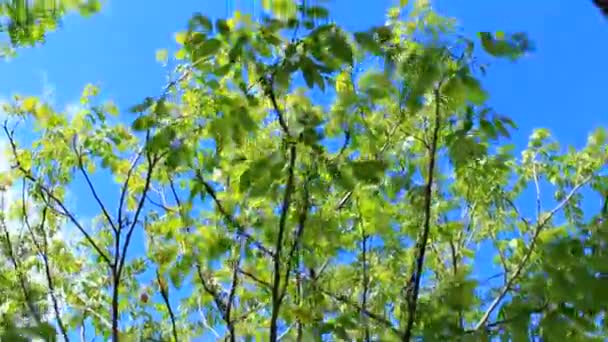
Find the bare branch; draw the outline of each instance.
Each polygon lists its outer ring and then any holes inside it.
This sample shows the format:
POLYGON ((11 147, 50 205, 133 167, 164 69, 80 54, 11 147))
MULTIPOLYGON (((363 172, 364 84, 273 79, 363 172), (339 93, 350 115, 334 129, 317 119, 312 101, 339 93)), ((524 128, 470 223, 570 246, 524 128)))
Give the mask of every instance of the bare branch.
POLYGON ((112 265, 113 286, 112 301, 112 331, 113 341, 118 341, 119 332, 118 331, 119 316, 118 299, 121 282, 122 271, 125 264, 126 257, 133 233, 146 200, 146 195, 149 190, 153 172, 158 160, 157 158, 146 154, 147 164, 147 172, 141 196, 135 211, 133 220, 128 227, 126 238, 121 250, 120 249, 120 239, 122 231, 122 222, 119 222, 119 228, 115 236, 115 260, 112 265))
POLYGON ((266 86, 270 89, 265 90, 267 91, 266 92, 271 101, 273 107, 278 117, 278 120, 281 127, 284 133, 287 137, 291 136, 282 110, 280 108, 277 102, 275 94, 273 87, 274 87, 274 81, 271 76, 271 80, 267 83, 271 83, 266 86))

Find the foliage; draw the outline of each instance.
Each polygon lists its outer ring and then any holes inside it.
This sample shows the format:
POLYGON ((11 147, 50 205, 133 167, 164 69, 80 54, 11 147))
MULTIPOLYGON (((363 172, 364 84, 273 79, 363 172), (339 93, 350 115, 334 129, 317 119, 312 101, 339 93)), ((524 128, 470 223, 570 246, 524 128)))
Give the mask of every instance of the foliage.
MULTIPOLYGON (((113 341, 219 339, 253 341, 382 340, 519 340, 534 339, 605 340, 608 336, 604 316, 606 312, 606 249, 606 204, 597 211, 587 200, 608 194, 606 133, 601 128, 591 134, 583 149, 561 148, 546 129, 536 129, 519 155, 508 141, 514 123, 487 105, 488 96, 477 77, 480 66, 474 57, 474 41, 452 35, 454 23, 431 11, 422 1, 389 11, 388 24, 352 33, 333 23, 318 25, 315 20, 328 14, 324 8, 291 6, 291 1, 276 1, 266 4, 278 13, 257 23, 238 11, 232 19, 212 21, 201 14, 194 15, 186 32, 175 35, 181 46, 174 56, 183 61, 174 80, 159 97, 151 97, 131 109, 137 115, 129 126, 112 103, 99 100, 99 88, 87 86, 81 100, 83 109, 71 117, 32 97, 16 97, 4 110, 11 115, 4 127, 12 169, 3 176, 4 194, 20 194, 2 205, 2 301, 0 326, 6 329, 52 322, 61 338, 72 339, 78 329, 113 341), (36 137, 19 138, 18 124, 36 128, 36 137), (93 219, 87 221, 74 202, 95 208, 93 219), (493 266, 502 269, 496 276, 483 271, 493 266)), ((523 53, 522 36, 482 37, 481 44, 490 54, 515 58, 523 53)))
POLYGON ((0 56, 10 56, 14 54, 14 48, 22 46, 33 46, 40 42, 44 42, 47 33, 55 30, 60 23, 61 18, 70 11, 77 11, 82 15, 88 15, 99 11, 101 4, 99 0, 88 0, 84 1, 76 0, 37 0, 33 1, 21 0, 12 0, 0 2, 0 32, 6 32, 8 35, 8 42, 2 42, 0 46, 0 56))

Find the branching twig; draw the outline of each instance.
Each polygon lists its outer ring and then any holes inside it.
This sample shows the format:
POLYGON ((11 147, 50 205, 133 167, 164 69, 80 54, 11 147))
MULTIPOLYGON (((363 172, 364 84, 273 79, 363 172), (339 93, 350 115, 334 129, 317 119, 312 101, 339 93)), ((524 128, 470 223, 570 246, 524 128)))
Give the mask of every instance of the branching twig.
MULTIPOLYGON (((381 148, 376 155, 376 159, 379 159, 386 150, 390 145, 391 141, 400 125, 402 120, 401 119, 398 123, 393 126, 387 135, 387 139, 381 148)), ((353 190, 350 190, 343 195, 340 200, 336 206, 336 210, 340 210, 344 208, 353 194, 353 190)))
POLYGON ((245 237, 253 246, 264 253, 269 256, 274 257, 274 252, 267 248, 260 242, 255 239, 251 234, 247 233, 245 229, 225 208, 222 203, 217 196, 216 192, 213 188, 203 177, 201 172, 197 170, 196 178, 202 183, 204 187, 206 192, 211 196, 214 202, 220 213, 223 217, 227 223, 237 230, 237 233, 241 236, 245 237))
POLYGON ((327 291, 323 289, 319 288, 319 291, 325 295, 341 303, 351 306, 368 317, 374 320, 398 335, 400 334, 399 330, 395 328, 391 322, 380 315, 363 308, 359 305, 350 301, 349 299, 342 295, 334 294, 327 291))
POLYGON ((89 175, 84 166, 82 152, 78 150, 77 143, 77 135, 74 135, 72 142, 72 146, 73 150, 76 155, 78 168, 81 172, 84 177, 88 187, 101 210, 108 223, 116 234, 119 228, 115 224, 109 213, 106 208, 106 207, 101 199, 98 195, 96 190, 90 179, 89 175))
MULTIPOLYGON (((20 263, 16 256, 7 225, 4 216, 3 211, 0 217, 0 225, 2 228, 2 232, 4 236, 6 247, 10 261, 18 277, 20 289, 23 295, 27 307, 37 324, 41 324, 41 318, 39 313, 34 304, 28 284, 20 263)), ((5 192, 0 190, 0 209, 4 211, 5 203, 5 192)))
POLYGON ((591 180, 591 176, 589 176, 574 187, 563 200, 559 203, 543 218, 539 217, 539 221, 537 222, 535 230, 527 250, 521 261, 497 296, 492 302, 481 318, 475 326, 474 330, 478 330, 485 325, 490 316, 510 290, 513 284, 517 279, 525 267, 534 250, 539 234, 545 226, 558 211, 566 205, 579 189, 591 180))
POLYGON ((40 244, 35 236, 34 231, 29 221, 29 216, 26 209, 25 182, 24 180, 22 188, 22 213, 24 222, 29 232, 35 247, 44 264, 45 275, 55 315, 60 332, 63 337, 65 342, 69 342, 69 339, 65 325, 61 317, 58 300, 56 294, 48 256, 48 243, 44 227, 46 223, 48 206, 45 206, 42 211, 41 221, 39 225, 39 230, 42 237, 42 246, 40 244))
MULTIPOLYGON (((117 342, 119 334, 118 330, 119 316, 118 299, 121 282, 122 271, 125 264, 127 252, 130 245, 131 239, 136 226, 139 221, 139 217, 143 209, 144 204, 146 200, 146 196, 150 188, 153 171, 159 160, 156 156, 151 156, 147 153, 146 157, 147 163, 147 171, 140 199, 137 205, 132 223, 126 223, 127 232, 124 244, 120 247, 120 239, 123 229, 123 222, 118 222, 119 226, 115 236, 115 259, 111 266, 113 281, 112 304, 112 331, 113 341, 117 342)), ((146 136, 146 143, 149 138, 149 131, 146 136)))
POLYGON ((66 216, 84 236, 87 241, 98 254, 104 262, 106 262, 111 268, 112 262, 108 256, 102 250, 93 239, 91 236, 78 221, 75 217, 67 208, 63 202, 59 198, 54 195, 52 191, 42 184, 42 182, 33 176, 30 170, 24 168, 18 157, 17 147, 13 137, 5 123, 4 125, 4 129, 10 144, 15 163, 15 167, 21 172, 26 179, 30 181, 41 190, 60 207, 63 212, 62 214, 66 216))
MULTIPOLYGON (((123 224, 123 214, 124 204, 126 197, 130 180, 133 172, 138 164, 140 158, 143 152, 142 148, 137 154, 133 160, 130 166, 125 179, 124 183, 122 184, 118 208, 117 218, 119 227, 123 224)), ((146 142, 147 144, 148 137, 147 135, 146 142)), ((146 195, 147 197, 147 192, 146 195)))

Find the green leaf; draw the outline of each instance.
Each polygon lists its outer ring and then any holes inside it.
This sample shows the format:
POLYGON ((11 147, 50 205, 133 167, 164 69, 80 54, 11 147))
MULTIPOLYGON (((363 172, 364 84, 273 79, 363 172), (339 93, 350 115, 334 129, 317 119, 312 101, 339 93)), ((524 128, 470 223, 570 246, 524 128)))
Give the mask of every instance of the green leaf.
POLYGON ((154 98, 148 97, 140 104, 138 104, 130 108, 129 111, 135 113, 140 113, 145 111, 149 109, 155 102, 154 98))
POLYGON ((331 34, 329 42, 329 47, 333 55, 349 65, 353 65, 353 54, 352 49, 350 45, 347 41, 345 36, 341 32, 337 31, 332 36, 331 34))
POLYGON ((212 28, 212 23, 210 19, 200 13, 195 13, 192 17, 189 22, 189 31, 193 31, 200 28, 203 33, 207 33, 211 32, 212 28))
POLYGON ((307 16, 312 18, 315 19, 327 19, 329 16, 329 12, 326 8, 319 6, 311 6, 304 9, 307 16))
POLYGON ((532 44, 524 33, 516 33, 506 36, 504 32, 499 32, 494 36, 489 32, 480 32, 479 35, 484 50, 490 54, 497 57, 506 57, 512 60, 515 60, 524 54, 533 50, 532 44))
POLYGON ((230 28, 228 25, 226 20, 224 19, 220 19, 216 20, 216 28, 221 35, 227 36, 230 32, 230 28))
POLYGON ((480 105, 484 104, 488 97, 487 93, 483 90, 478 80, 470 76, 467 75, 462 77, 462 83, 467 100, 476 105, 480 105))
POLYGON ((355 161, 351 163, 352 172, 354 177, 361 181, 365 183, 369 183, 374 184, 380 182, 384 176, 384 172, 387 166, 385 162, 377 160, 362 160, 360 161, 355 161))
POLYGON ((160 49, 156 51, 156 60, 160 63, 164 65, 165 64, 168 62, 168 50, 166 49, 160 49))
POLYGON ((212 38, 205 41, 199 46, 197 48, 195 51, 196 58, 199 59, 215 54, 219 49, 221 47, 221 43, 218 39, 212 38))
POLYGON ((132 127, 135 131, 145 131, 155 126, 155 121, 151 116, 147 115, 141 115, 133 122, 132 127))
POLYGON ((306 57, 305 57, 301 59, 301 69, 306 83, 308 87, 312 89, 314 86, 318 76, 319 78, 320 76, 317 70, 313 61, 306 57))
POLYGON ((376 55, 380 55, 382 52, 381 47, 376 41, 371 33, 367 32, 356 32, 354 35, 355 41, 362 47, 366 50, 376 55))
MULTIPOLYGON (((176 137, 176 132, 172 127, 164 128, 155 134, 150 140, 148 144, 149 151, 157 152, 162 151, 169 147, 173 141, 176 137)), ((174 154, 176 153, 171 153, 174 154)))
POLYGON ((248 191, 251 196, 256 197, 266 194, 270 189, 271 185, 281 177, 281 172, 284 165, 284 160, 282 154, 274 152, 249 164, 249 167, 240 177, 239 189, 243 192, 248 191))

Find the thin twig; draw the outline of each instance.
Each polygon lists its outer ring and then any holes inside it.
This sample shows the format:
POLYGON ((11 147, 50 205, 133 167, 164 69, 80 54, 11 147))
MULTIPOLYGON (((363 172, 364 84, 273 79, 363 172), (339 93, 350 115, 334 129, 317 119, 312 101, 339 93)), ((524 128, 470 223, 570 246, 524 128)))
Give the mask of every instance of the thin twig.
POLYGON ((74 135, 72 142, 72 146, 73 150, 76 155, 78 168, 81 172, 84 177, 88 187, 101 210, 108 223, 111 227, 114 232, 117 233, 118 229, 100 197, 99 197, 95 188, 84 166, 82 152, 78 150, 77 145, 77 135, 74 135))
POLYGON ((538 236, 544 227, 559 210, 568 203, 578 190, 591 180, 591 176, 589 176, 574 187, 563 200, 559 203, 543 218, 538 221, 535 230, 528 248, 521 261, 507 282, 482 316, 475 326, 474 330, 478 330, 486 323, 490 316, 510 290, 513 284, 517 279, 525 267, 534 250, 538 236))
POLYGON ((536 167, 536 163, 535 159, 532 163, 532 165, 533 177, 535 186, 536 194, 536 211, 537 221, 540 220, 541 210, 542 210, 541 205, 541 195, 539 181, 537 172, 536 167))
POLYGON ((261 279, 257 276, 252 273, 241 268, 239 268, 238 271, 240 273, 251 279, 256 283, 259 285, 261 285, 265 288, 270 290, 273 286, 269 282, 261 279))
MULTIPOLYGON (((123 227, 121 221, 117 232, 115 235, 115 260, 112 267, 113 277, 112 310, 112 336, 114 342, 118 342, 118 338, 119 334, 118 330, 119 316, 118 299, 121 282, 122 271, 125 264, 127 252, 131 241, 132 235, 139 220, 139 215, 141 214, 151 182, 154 169, 159 159, 156 157, 151 157, 148 153, 146 156, 148 168, 141 196, 135 211, 133 220, 127 228, 127 234, 122 248, 120 250, 120 239, 123 227)), ((146 136, 146 143, 149 138, 149 130, 146 136)))
POLYGON ((66 327, 61 316, 53 279, 50 266, 50 262, 48 256, 48 243, 44 227, 46 223, 48 206, 45 206, 42 211, 41 221, 39 225, 39 230, 42 236, 43 241, 43 245, 41 246, 36 237, 29 221, 29 216, 26 209, 25 179, 22 186, 22 211, 24 222, 30 234, 35 247, 44 264, 45 275, 55 315, 60 332, 63 337, 65 342, 69 342, 70 340, 68 336, 66 327))
POLYGON ((158 269, 156 271, 156 279, 159 287, 159 291, 166 307, 171 321, 173 337, 175 342, 179 342, 177 329, 176 324, 176 320, 175 315, 172 309, 169 298, 169 292, 168 288, 161 278, 161 276, 158 269))
POLYGON ((3 128, 6 134, 10 144, 15 163, 15 167, 22 173, 24 177, 33 183, 40 189, 62 209, 63 213, 76 227, 84 236, 87 241, 98 254, 104 262, 106 262, 111 268, 112 262, 108 256, 102 250, 93 239, 91 236, 78 221, 75 217, 67 208, 63 202, 53 194, 51 190, 44 186, 41 181, 40 181, 32 175, 31 171, 24 168, 18 157, 17 148, 13 137, 5 124, 3 128))
POLYGON ((207 320, 203 312, 202 313, 202 308, 200 304, 200 298, 199 300, 198 307, 198 311, 202 321, 203 326, 212 332, 217 339, 221 338, 220 337, 219 333, 209 325, 207 320))
POLYGON ((225 221, 229 224, 234 228, 235 228, 238 234, 244 237, 255 247, 264 253, 269 256, 274 257, 274 252, 267 248, 260 242, 255 239, 251 234, 247 233, 245 229, 225 208, 222 203, 217 196, 216 192, 213 188, 203 177, 201 172, 197 170, 196 176, 198 180, 202 183, 204 187, 206 192, 211 196, 217 208, 222 215, 225 221))
MULTIPOLYGON (((41 324, 41 318, 39 313, 34 304, 27 281, 25 277, 20 263, 15 254, 9 231, 4 216, 4 212, 0 217, 0 224, 2 228, 9 258, 17 275, 19 281, 19 285, 25 301, 25 303, 30 313, 34 318, 37 324, 41 324)), ((4 211, 5 203, 5 191, 0 191, 0 209, 4 211)))
POLYGON ((131 164, 129 168, 124 182, 121 187, 120 199, 119 200, 117 218, 118 222, 118 226, 121 227, 123 223, 123 216, 124 204, 126 197, 130 180, 133 172, 138 164, 140 158, 143 152, 143 147, 136 155, 131 164))
MULTIPOLYGON (((376 155, 376 159, 379 159, 386 150, 390 145, 391 141, 402 122, 401 119, 398 123, 393 126, 387 135, 387 138, 384 143, 380 150, 376 155)), ((340 210, 344 208, 353 194, 353 190, 349 190, 342 196, 340 200, 336 205, 336 210, 340 210)))
POLYGON ((341 303, 351 306, 368 317, 374 320, 390 330, 394 333, 398 335, 400 334, 399 330, 396 328, 394 326, 390 321, 379 315, 361 307, 361 306, 351 301, 347 298, 345 296, 331 293, 323 289, 319 288, 319 291, 325 295, 341 303))

